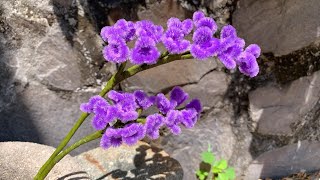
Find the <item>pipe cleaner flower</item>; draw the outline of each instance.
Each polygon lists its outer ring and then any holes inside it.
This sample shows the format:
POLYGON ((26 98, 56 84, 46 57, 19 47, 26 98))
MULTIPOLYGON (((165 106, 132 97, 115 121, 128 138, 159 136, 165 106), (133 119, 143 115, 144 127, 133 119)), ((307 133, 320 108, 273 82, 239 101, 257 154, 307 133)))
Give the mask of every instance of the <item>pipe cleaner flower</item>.
POLYGON ((112 147, 119 147, 122 143, 123 142, 122 137, 122 133, 121 129, 108 128, 105 132, 101 139, 100 144, 101 147, 105 149, 112 147))
POLYGON ((154 96, 148 97, 148 96, 145 92, 141 90, 138 90, 134 92, 134 94, 137 104, 141 107, 139 108, 145 109, 143 110, 150 108, 148 107, 152 106, 155 101, 155 97, 154 96))
POLYGON ((179 106, 180 105, 189 98, 189 95, 180 88, 182 87, 177 86, 173 88, 170 93, 170 100, 175 101, 177 105, 175 106, 179 106))
POLYGON ((151 38, 147 36, 142 36, 144 37, 141 37, 136 41, 135 46, 132 50, 131 53, 131 57, 130 61, 134 64, 144 64, 142 63, 151 64, 155 64, 157 61, 160 55, 160 53, 157 48, 156 45, 155 41, 151 38))
POLYGON ((123 128, 121 130, 122 141, 127 144, 130 145, 134 145, 136 143, 140 140, 144 138, 145 134, 146 134, 144 126, 140 124, 134 123, 127 125, 123 128))
POLYGON ((159 130, 162 125, 163 125, 164 121, 165 118, 160 114, 156 113, 158 114, 155 114, 147 116, 145 125, 146 133, 147 136, 152 139, 157 139, 159 136, 159 130))
POLYGON ((190 52, 194 57, 200 60, 203 60, 208 58, 211 57, 218 52, 220 44, 218 39, 213 37, 212 36, 212 32, 210 28, 206 27, 200 27, 194 32, 193 37, 193 42, 195 42, 191 45, 190 52))
POLYGON ((154 40, 155 44, 156 43, 160 42, 163 32, 163 27, 158 25, 153 24, 153 22, 147 20, 144 20, 136 22, 135 27, 137 36, 140 38, 146 36, 154 40))
POLYGON ((112 26, 106 26, 101 29, 101 33, 100 34, 103 40, 109 43, 109 40, 113 38, 121 38, 125 40, 127 42, 133 40, 136 31, 134 25, 134 23, 130 21, 126 21, 125 19, 120 19, 112 26))
POLYGON ((129 49, 124 40, 118 37, 114 37, 114 38, 109 39, 109 44, 103 48, 103 55, 106 60, 110 62, 119 63, 125 62, 127 59, 129 55, 129 49))
POLYGON ((238 60, 239 68, 240 72, 246 75, 251 77, 255 77, 258 73, 259 71, 259 67, 255 56, 249 52, 243 52, 238 60))
POLYGON ((177 110, 170 110, 167 114, 165 119, 165 123, 168 129, 170 129, 171 132, 175 135, 177 135, 181 133, 181 127, 180 129, 179 125, 181 121, 179 120, 181 120, 179 116, 180 116, 180 112, 177 110))
POLYGON ((164 114, 165 114, 169 111, 174 109, 177 105, 177 102, 176 101, 168 100, 165 96, 164 94, 160 93, 156 96, 156 105, 160 112, 164 114))

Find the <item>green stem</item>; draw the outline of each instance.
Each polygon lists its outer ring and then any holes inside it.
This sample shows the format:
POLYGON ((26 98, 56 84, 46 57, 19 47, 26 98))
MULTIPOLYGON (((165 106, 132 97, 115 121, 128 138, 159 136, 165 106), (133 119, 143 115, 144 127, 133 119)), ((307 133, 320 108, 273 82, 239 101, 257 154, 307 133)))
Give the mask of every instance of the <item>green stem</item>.
MULTIPOLYGON (((107 83, 107 84, 104 88, 98 95, 103 96, 112 89, 119 83, 124 80, 142 71, 159 66, 163 64, 169 63, 174 61, 177 60, 189 59, 193 58, 191 54, 173 55, 168 55, 168 53, 164 53, 161 57, 156 64, 150 65, 145 64, 141 65, 135 65, 131 67, 124 71, 126 64, 126 62, 121 64, 120 68, 119 69, 110 79, 107 83)), ((47 176, 47 175, 50 171, 54 165, 56 163, 51 163, 55 158, 66 146, 72 137, 84 121, 89 115, 88 113, 82 113, 79 119, 78 120, 66 136, 62 141, 54 152, 49 158, 46 162, 41 168, 37 174, 34 179, 41 179, 47 176), (49 171, 47 169, 48 165, 52 166, 49 171)), ((69 150, 72 151, 73 149, 69 150)), ((80 143, 79 146, 81 145, 80 143)))
POLYGON ((83 144, 84 144, 99 138, 103 135, 103 130, 99 131, 96 131, 96 132, 89 135, 81 139, 67 148, 58 155, 51 161, 50 162, 44 170, 38 177, 38 179, 44 179, 51 170, 55 165, 57 163, 65 156, 70 152, 83 144))

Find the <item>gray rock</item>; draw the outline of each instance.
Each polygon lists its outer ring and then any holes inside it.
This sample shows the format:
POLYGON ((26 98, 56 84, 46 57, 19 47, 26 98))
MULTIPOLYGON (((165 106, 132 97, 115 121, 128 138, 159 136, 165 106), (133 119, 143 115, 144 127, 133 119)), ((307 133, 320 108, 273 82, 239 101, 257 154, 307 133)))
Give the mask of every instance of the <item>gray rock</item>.
POLYGON ((200 61, 193 59, 187 59, 189 60, 175 61, 146 71, 141 72, 134 76, 128 79, 122 83, 123 87, 128 90, 143 89, 149 92, 153 93, 157 93, 168 88, 179 85, 184 85, 198 82, 205 74, 217 67, 217 63, 212 60, 204 61, 200 61))
POLYGON ((244 38, 248 44, 251 43, 255 43, 260 45, 263 52, 271 52, 277 55, 285 55, 293 51, 300 49, 313 43, 319 40, 319 31, 320 21, 319 16, 320 2, 317 0, 304 1, 294 0, 283 1, 273 0, 266 1, 260 0, 259 1, 253 0, 240 0, 237 9, 233 15, 233 23, 239 32, 239 36, 244 38))
POLYGON ((149 179, 161 179, 178 180, 183 178, 183 173, 182 169, 180 165, 176 160, 172 158, 165 152, 159 149, 142 142, 139 142, 135 145, 131 146, 123 145, 118 148, 112 148, 105 150, 101 148, 97 148, 83 153, 75 157, 82 166, 88 173, 92 179, 142 179, 140 180, 149 179))
POLYGON ((320 162, 320 153, 319 149, 320 147, 320 143, 318 142, 299 141, 298 143, 289 145, 264 153, 254 160, 248 168, 244 179, 275 178, 279 178, 287 176, 295 173, 302 172, 312 172, 320 169, 319 160, 320 162))
MULTIPOLYGON (((26 142, 0 142, 0 168, 1 170, 0 175, 0 179, 10 179, 14 180, 27 179, 32 179, 37 173, 40 168, 50 156, 53 152, 54 148, 49 146, 26 142)), ((76 160, 69 155, 67 155, 58 163, 55 166, 48 175, 46 179, 72 179, 74 178, 89 179, 89 177, 85 171, 78 165, 76 160)))
MULTIPOLYGON (((0 141, 31 141, 50 145, 56 147, 73 125, 80 115, 79 105, 91 96, 99 93, 101 81, 105 82, 114 70, 116 65, 103 64, 104 59, 101 54, 102 40, 96 32, 94 24, 89 21, 80 5, 71 1, 53 1, 49 0, 41 1, 27 1, 1 1, 0 6, 0 77, 5 80, 0 82, 0 92, 1 96, 0 101, 0 113, 3 118, 0 123, 1 130, 0 135, 0 141)), ((84 136, 94 131, 88 119, 76 134, 77 138, 84 136)), ((86 146, 79 148, 75 152, 80 152, 98 145, 94 142, 86 146)))
POLYGON ((262 134, 275 135, 286 135, 288 136, 293 135, 294 129, 292 129, 292 125, 296 123, 310 111, 316 104, 319 100, 320 92, 320 70, 311 76, 303 77, 288 84, 281 88, 273 85, 268 85, 268 86, 259 88, 249 93, 250 109, 250 113, 252 120, 258 124, 257 131, 262 134))
POLYGON ((209 108, 216 107, 219 105, 218 103, 222 104, 222 102, 228 88, 228 79, 226 74, 222 72, 216 71, 214 71, 207 74, 201 78, 199 82, 195 84, 187 85, 183 86, 183 88, 189 95, 191 99, 196 98, 201 99, 201 102, 203 106, 209 108))

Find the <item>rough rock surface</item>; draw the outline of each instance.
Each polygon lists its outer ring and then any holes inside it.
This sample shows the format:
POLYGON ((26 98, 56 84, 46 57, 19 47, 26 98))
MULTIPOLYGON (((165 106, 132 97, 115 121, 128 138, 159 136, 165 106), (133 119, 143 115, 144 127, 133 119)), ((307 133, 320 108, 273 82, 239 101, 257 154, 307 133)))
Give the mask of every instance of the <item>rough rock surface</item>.
POLYGON ((131 146, 123 145, 118 148, 113 148, 106 150, 99 148, 93 149, 76 156, 78 161, 85 170, 89 174, 92 179, 137 179, 141 180, 148 179, 159 179, 178 180, 182 179, 184 173, 181 166, 178 161, 172 158, 164 151, 154 147, 142 142, 139 142, 135 145, 131 146))
POLYGON ((289 145, 264 153, 255 159, 249 167, 246 173, 245 179, 273 178, 279 178, 283 177, 300 172, 311 172, 316 171, 320 169, 319 160, 320 162, 320 153, 319 149, 320 147, 320 143, 318 142, 299 141, 298 143, 289 145))
MULTIPOLYGON (((54 148, 49 146, 26 142, 0 142, 0 170, 0 179, 10 179, 14 180, 27 179, 33 179, 33 178, 41 167, 54 151, 54 148)), ((55 166, 52 170, 48 175, 46 179, 84 179, 89 179, 89 177, 82 167, 78 164, 76 160, 69 155, 67 155, 58 163, 55 166)))
POLYGON ((187 59, 189 60, 177 61, 157 67, 152 69, 153 70, 144 71, 128 79, 121 83, 125 89, 129 90, 140 89, 144 89, 148 92, 152 93, 156 93, 178 85, 184 85, 189 84, 196 83, 208 73, 216 68, 217 66, 216 62, 213 60, 204 61, 204 62, 193 59, 187 59))
MULTIPOLYGON (((0 141, 30 141, 43 143, 56 147, 69 130, 80 115, 79 107, 80 103, 87 101, 90 96, 97 93, 100 88, 100 81, 104 81, 110 76, 110 72, 114 71, 114 67, 103 63, 103 58, 100 54, 102 47, 102 41, 89 21, 85 16, 84 10, 73 1, 1 1, 0 7, 0 77, 5 80, 0 82, 1 96, 0 105, 1 120, 0 127, 3 127, 0 134, 0 141)), ((86 122, 77 135, 82 137, 92 131, 90 123, 86 122)))
POLYGON ((270 85, 256 89, 249 94, 250 108, 250 114, 253 121, 257 123, 257 132, 262 134, 273 135, 284 135, 288 136, 292 135, 296 129, 291 126, 301 120, 316 104, 319 100, 320 96, 320 70, 311 76, 303 77, 281 87, 274 85, 270 85))
POLYGON ((248 43, 258 43, 262 48, 262 52, 271 52, 278 56, 288 54, 293 51, 298 50, 311 44, 318 40, 319 40, 320 34, 319 28, 320 24, 319 14, 320 4, 318 0, 311 0, 307 2, 298 0, 289 0, 285 1, 271 0, 267 1, 261 0, 240 0, 236 10, 233 15, 233 23, 237 29, 240 36, 244 37, 248 43))

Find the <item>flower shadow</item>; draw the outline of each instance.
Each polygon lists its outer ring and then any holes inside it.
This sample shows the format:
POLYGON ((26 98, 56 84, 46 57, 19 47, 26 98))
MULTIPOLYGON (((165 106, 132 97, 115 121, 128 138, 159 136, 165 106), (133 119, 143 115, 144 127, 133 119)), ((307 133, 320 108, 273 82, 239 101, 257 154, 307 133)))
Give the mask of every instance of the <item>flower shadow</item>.
POLYGON ((169 179, 175 180, 183 178, 183 171, 181 166, 178 161, 174 159, 163 153, 161 149, 156 148, 145 145, 140 145, 136 150, 137 154, 133 157, 133 163, 135 168, 127 171, 126 170, 118 169, 112 171, 96 179, 99 180, 112 178, 115 179, 119 179, 130 180, 135 179, 139 180, 146 179, 169 179))

